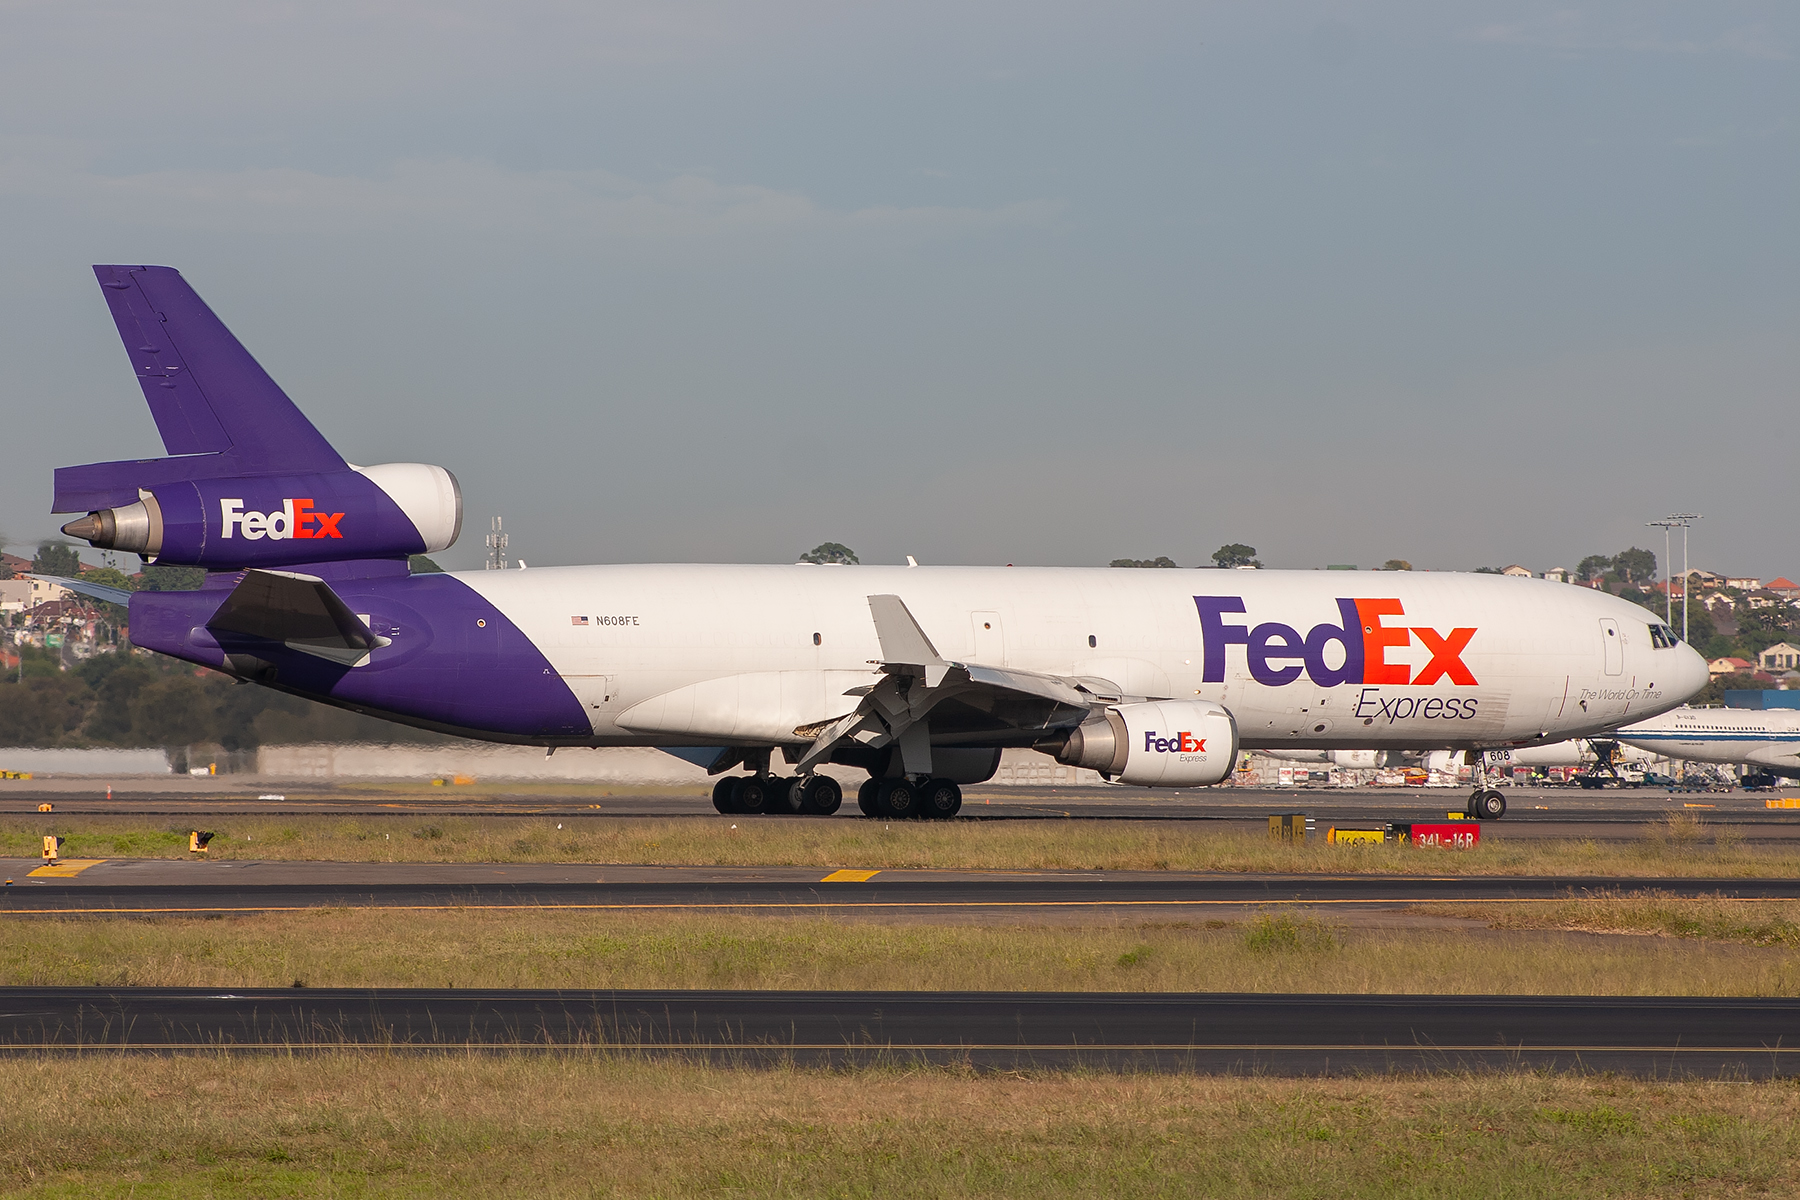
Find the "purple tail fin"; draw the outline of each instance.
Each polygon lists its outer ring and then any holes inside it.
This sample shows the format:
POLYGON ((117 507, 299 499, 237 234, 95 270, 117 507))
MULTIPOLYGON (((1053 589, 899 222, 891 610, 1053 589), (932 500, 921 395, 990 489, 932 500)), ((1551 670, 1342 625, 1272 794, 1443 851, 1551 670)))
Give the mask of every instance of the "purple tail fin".
POLYGON ((95 272, 169 455, 221 454, 235 459, 232 474, 345 470, 345 462, 174 268, 156 266, 97 265, 95 272))

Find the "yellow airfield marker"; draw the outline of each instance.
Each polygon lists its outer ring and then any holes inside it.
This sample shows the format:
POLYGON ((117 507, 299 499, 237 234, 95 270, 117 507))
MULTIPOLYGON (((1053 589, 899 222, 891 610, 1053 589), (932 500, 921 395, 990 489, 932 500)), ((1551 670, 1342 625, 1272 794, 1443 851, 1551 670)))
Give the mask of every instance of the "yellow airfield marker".
POLYGON ((842 869, 834 872, 824 877, 820 882, 865 882, 881 872, 877 870, 856 870, 842 869))
POLYGON ((39 867, 29 872, 29 876, 39 877, 72 878, 84 871, 106 860, 93 860, 71 859, 39 867))

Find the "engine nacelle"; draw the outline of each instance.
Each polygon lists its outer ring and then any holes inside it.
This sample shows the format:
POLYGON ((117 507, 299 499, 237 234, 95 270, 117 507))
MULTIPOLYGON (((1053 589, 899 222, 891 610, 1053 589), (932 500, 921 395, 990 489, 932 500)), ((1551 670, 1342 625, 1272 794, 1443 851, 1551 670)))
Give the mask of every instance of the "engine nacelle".
POLYGON ((393 558, 445 549, 456 540, 462 519, 460 489, 452 473, 436 465, 400 463, 323 474, 202 479, 155 485, 155 491, 141 490, 138 503, 94 512, 62 527, 64 532, 100 548, 134 552, 156 561, 221 570, 375 558, 393 558))
POLYGON ((1048 747, 1062 763, 1093 769, 1127 784, 1155 787, 1197 787, 1219 783, 1230 775, 1237 759, 1238 733, 1233 715, 1218 704, 1199 701, 1150 701, 1112 706, 1075 729, 1059 747, 1048 747))

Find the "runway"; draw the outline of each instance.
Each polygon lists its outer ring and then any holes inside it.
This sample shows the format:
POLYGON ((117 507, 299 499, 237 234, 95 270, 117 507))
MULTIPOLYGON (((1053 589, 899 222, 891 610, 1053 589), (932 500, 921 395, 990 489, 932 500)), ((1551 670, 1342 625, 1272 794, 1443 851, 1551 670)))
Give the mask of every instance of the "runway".
POLYGON ((987 1069, 1075 1068, 1307 1075, 1498 1069, 1616 1072, 1638 1075, 1761 1078, 1795 1075, 1800 1068, 1800 999, 1754 999, 1078 993, 825 993, 803 992, 105 989, 0 988, 0 1049, 165 1052, 193 1049, 283 1051, 359 1046, 388 1051, 496 1050, 678 1055, 743 1066, 956 1063, 987 1069))
MULTIPOLYGON (((664 818, 720 820, 705 795, 622 787, 495 786, 476 791, 409 787, 239 784, 227 776, 188 785, 125 781, 108 793, 105 785, 71 781, 0 781, 0 815, 38 816, 38 804, 51 803, 56 814, 209 820, 238 816, 432 817, 477 816, 570 819, 664 818)), ((1188 791, 1111 787, 972 787, 967 790, 961 821, 1166 821, 1256 828, 1273 812, 1306 811, 1321 823, 1435 820, 1463 807, 1466 790, 1409 788, 1332 788, 1321 786, 1290 789, 1224 788, 1188 791)), ((1503 821, 1484 823, 1484 837, 1503 839, 1589 837, 1608 841, 1640 838, 1646 826, 1677 814, 1735 827, 1751 842, 1800 838, 1800 809, 1768 809, 1764 802, 1787 793, 1672 793, 1648 789, 1599 791, 1515 787, 1504 790, 1510 807, 1503 821)), ((834 818, 732 817, 759 821, 864 820, 850 802, 834 818)))
POLYGON ((1261 906, 1399 907, 1425 903, 1547 902, 1596 893, 1655 891, 1668 895, 1763 899, 1800 899, 1800 879, 1345 875, 1337 876, 1191 874, 1159 872, 979 872, 797 868, 632 867, 574 864, 380 864, 324 862, 203 862, 126 859, 72 862, 48 870, 27 860, 0 861, 13 885, 0 890, 0 918, 82 913, 140 916, 269 912, 331 907, 431 910, 487 908, 673 911, 719 910, 1033 918, 1073 912, 1193 912, 1261 906))

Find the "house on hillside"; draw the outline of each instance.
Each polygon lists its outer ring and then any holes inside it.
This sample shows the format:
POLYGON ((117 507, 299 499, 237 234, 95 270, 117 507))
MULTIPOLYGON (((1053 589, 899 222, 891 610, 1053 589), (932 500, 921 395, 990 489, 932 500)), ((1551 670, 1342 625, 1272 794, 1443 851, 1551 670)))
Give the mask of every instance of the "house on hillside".
POLYGON ((15 578, 0 580, 0 612, 19 612, 30 606, 32 581, 28 579, 15 578))
POLYGON ((0 580, 0 612, 19 612, 34 608, 41 604, 68 599, 75 594, 62 585, 31 577, 20 577, 7 580, 0 580))
POLYGON ((1511 564, 1502 569, 1501 574, 1510 577, 1531 578, 1535 577, 1533 572, 1527 568, 1517 564, 1511 564))
POLYGON ((1766 590, 1773 592, 1791 602, 1800 600, 1800 586, 1784 576, 1777 578, 1769 583, 1766 590))
POLYGON ((1543 576, 1544 580, 1560 583, 1568 583, 1572 573, 1567 568, 1555 567, 1544 572, 1543 576))
POLYGON ((1722 657, 1713 659, 1708 662, 1709 675, 1714 678, 1726 675, 1749 673, 1754 665, 1748 660, 1737 657, 1722 657))
POLYGON ((1751 592, 1745 596, 1744 601, 1745 605, 1752 609, 1782 608, 1787 606, 1788 601, 1772 591, 1765 589, 1761 589, 1751 592))
POLYGON ((1757 665, 1762 671, 1783 671, 1800 668, 1800 646, 1782 642, 1767 648, 1758 654, 1757 665))
POLYGON ((1695 568, 1688 571, 1687 576, 1697 588, 1706 589, 1717 588, 1724 585, 1725 577, 1713 572, 1695 568))
POLYGON ((1726 577, 1725 586, 1736 590, 1748 592, 1760 589, 1762 585, 1760 578, 1752 577, 1726 577))
POLYGON ((1726 612, 1734 612, 1736 607, 1736 600, 1728 594, 1721 592, 1711 592, 1703 596, 1700 602, 1709 613, 1726 612))

